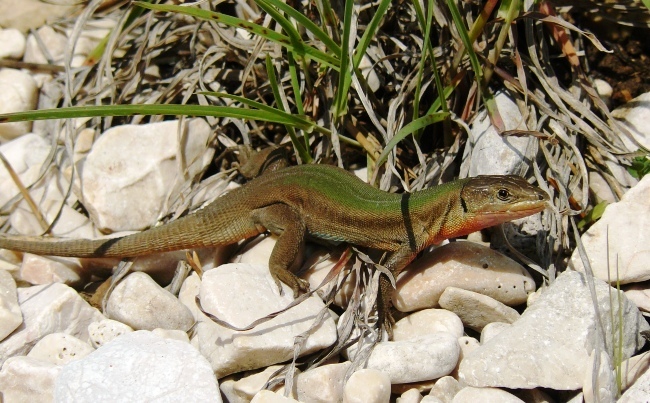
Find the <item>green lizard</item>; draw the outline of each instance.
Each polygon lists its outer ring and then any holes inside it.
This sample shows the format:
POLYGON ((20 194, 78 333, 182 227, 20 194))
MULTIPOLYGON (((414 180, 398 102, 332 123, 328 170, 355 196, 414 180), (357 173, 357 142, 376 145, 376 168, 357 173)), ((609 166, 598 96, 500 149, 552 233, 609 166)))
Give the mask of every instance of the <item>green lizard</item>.
MULTIPOLYGON (((343 242, 390 252, 384 265, 395 277, 425 248, 449 238, 461 236, 488 227, 542 211, 550 200, 543 191, 517 176, 482 176, 459 180, 418 192, 398 194, 387 193, 369 185, 343 169, 322 165, 299 165, 265 174, 226 194, 201 210, 167 224, 120 238, 92 240, 64 240, 52 238, 0 235, 0 248, 46 255, 82 257, 132 257, 165 251, 232 244, 268 231, 279 237, 269 260, 270 271, 278 286, 280 281, 290 286, 296 296, 309 289, 309 283, 290 272, 301 260, 306 235, 328 241, 343 242)), ((390 311, 391 282, 386 276, 381 276, 378 305, 379 319, 389 330, 393 320, 390 311)))

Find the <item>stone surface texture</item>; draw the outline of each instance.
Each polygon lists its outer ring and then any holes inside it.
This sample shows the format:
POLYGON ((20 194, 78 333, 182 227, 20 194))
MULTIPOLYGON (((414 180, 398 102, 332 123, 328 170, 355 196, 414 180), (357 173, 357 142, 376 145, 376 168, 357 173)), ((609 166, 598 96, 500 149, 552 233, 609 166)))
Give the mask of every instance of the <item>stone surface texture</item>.
MULTIPOLYGON (((592 351, 598 345, 602 352, 605 346, 598 342, 597 321, 589 291, 583 274, 576 272, 568 272, 560 275, 537 300, 510 328, 503 330, 500 334, 464 357, 459 367, 459 379, 470 386, 481 387, 533 388, 544 387, 560 390, 575 390, 583 387, 584 378, 593 361, 591 357, 592 351)), ((619 300, 609 286, 600 280, 594 279, 601 321, 607 346, 612 346, 613 329, 623 326, 622 350, 624 359, 629 357, 645 344, 639 332, 650 328, 636 307, 623 296, 619 300), (621 304, 623 322, 619 323, 617 314, 612 324, 610 310, 610 291, 612 291, 615 310, 621 304)))
POLYGON ((138 331, 125 334, 98 349, 83 359, 72 362, 63 367, 55 385, 55 401, 158 401, 221 402, 218 384, 207 361, 191 345, 179 341, 160 338, 147 331, 138 331))
POLYGON ((515 306, 525 302, 529 294, 535 291, 535 284, 530 274, 522 266, 511 259, 487 247, 471 242, 453 242, 436 249, 411 264, 408 270, 402 272, 397 281, 397 288, 393 296, 396 309, 406 312, 427 308, 439 307, 439 298, 447 287, 456 287, 489 296, 509 306, 515 306))

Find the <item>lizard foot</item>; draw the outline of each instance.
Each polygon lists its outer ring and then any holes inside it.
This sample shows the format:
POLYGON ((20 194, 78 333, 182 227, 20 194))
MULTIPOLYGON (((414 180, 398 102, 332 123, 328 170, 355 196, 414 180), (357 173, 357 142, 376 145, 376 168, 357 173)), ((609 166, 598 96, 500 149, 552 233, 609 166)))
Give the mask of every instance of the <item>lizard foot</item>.
POLYGON ((281 270, 271 271, 271 275, 275 281, 279 291, 281 295, 283 292, 281 283, 284 283, 292 289, 294 298, 298 298, 301 293, 309 292, 310 288, 309 282, 296 276, 296 275, 289 271, 285 269, 281 270))

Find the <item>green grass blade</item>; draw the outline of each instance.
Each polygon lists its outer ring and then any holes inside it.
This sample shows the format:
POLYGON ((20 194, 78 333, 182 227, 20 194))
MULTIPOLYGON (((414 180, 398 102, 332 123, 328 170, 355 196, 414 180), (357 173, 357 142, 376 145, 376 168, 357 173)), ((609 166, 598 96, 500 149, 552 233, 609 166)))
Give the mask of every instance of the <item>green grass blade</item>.
POLYGON ((133 4, 146 8, 158 11, 169 12, 175 12, 206 20, 222 23, 226 25, 244 29, 254 34, 265 38, 270 41, 277 43, 302 56, 307 57, 326 65, 336 70, 339 70, 339 61, 334 57, 313 47, 304 45, 302 41, 294 43, 290 37, 279 33, 254 23, 224 14, 196 8, 171 5, 150 4, 139 2, 133 4))
MULTIPOLYGON (((278 109, 284 110, 284 106, 282 100, 279 87, 276 76, 275 70, 270 56, 267 54, 265 62, 266 62, 267 75, 269 79, 270 86, 273 92, 276 103, 278 105, 278 109)), ((308 163, 312 161, 311 157, 304 145, 299 140, 294 128, 290 125, 285 125, 285 126, 296 151, 303 162, 308 163)))
POLYGON ((333 41, 328 34, 307 17, 284 2, 277 0, 256 0, 256 3, 265 2, 286 13, 290 17, 294 19, 299 24, 309 31, 325 45, 332 54, 336 55, 337 58, 340 57, 341 50, 340 46, 333 41))
POLYGON ((411 122, 402 128, 388 143, 377 160, 376 167, 379 168, 386 160, 391 151, 395 148, 397 144, 409 135, 427 126, 441 121, 449 117, 449 113, 445 112, 439 112, 426 115, 411 122))
POLYGON ((347 104, 348 93, 351 83, 350 58, 350 52, 349 45, 351 32, 352 18, 354 2, 353 0, 346 0, 345 4, 343 30, 340 62, 339 79, 339 83, 334 105, 334 114, 335 118, 340 117, 347 113, 348 103, 347 104))
MULTIPOLYGON (((287 55, 292 88, 294 93, 295 102, 297 111, 299 115, 305 115, 303 102, 302 101, 302 95, 300 89, 300 80, 299 73, 293 53, 289 52, 288 51, 287 55)), ((306 149, 309 149, 309 134, 306 132, 304 132, 303 138, 306 149)))
POLYGON ((458 31, 466 51, 469 57, 471 66, 474 71, 476 80, 480 85, 483 75, 482 69, 477 56, 474 50, 466 28, 463 21, 459 10, 456 5, 454 0, 446 0, 449 8, 455 25, 458 31))
POLYGON ((61 108, 4 114, 0 114, 0 123, 23 121, 88 117, 129 116, 139 115, 200 116, 225 117, 264 121, 292 125, 304 130, 313 130, 314 124, 306 120, 288 114, 276 113, 279 111, 261 110, 256 110, 218 106, 192 105, 107 105, 105 106, 90 106, 61 108))
POLYGON ((357 69, 360 64, 362 59, 366 52, 366 50, 374 38, 379 25, 392 1, 388 0, 381 0, 377 9, 371 21, 368 25, 360 41, 356 48, 354 58, 354 68, 357 69))
MULTIPOLYGON (((429 52, 430 38, 430 34, 432 22, 433 8, 433 0, 427 0, 427 14, 424 32, 424 41, 422 49, 423 54, 418 65, 418 70, 416 78, 416 85, 413 102, 413 115, 412 120, 415 121, 419 115, 419 107, 423 76, 426 62, 429 52)), ((417 130, 414 134, 417 141, 419 141, 421 130, 417 130)), ((435 63, 434 68, 435 70, 435 63)))

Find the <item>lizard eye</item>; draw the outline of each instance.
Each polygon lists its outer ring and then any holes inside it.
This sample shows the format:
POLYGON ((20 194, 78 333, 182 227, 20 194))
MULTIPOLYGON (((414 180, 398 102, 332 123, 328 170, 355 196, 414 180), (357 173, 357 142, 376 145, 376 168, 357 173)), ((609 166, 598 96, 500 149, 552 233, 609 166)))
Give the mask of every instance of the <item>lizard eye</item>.
POLYGON ((510 193, 507 189, 503 188, 498 190, 497 195, 498 199, 503 200, 501 201, 506 201, 510 199, 510 193))

